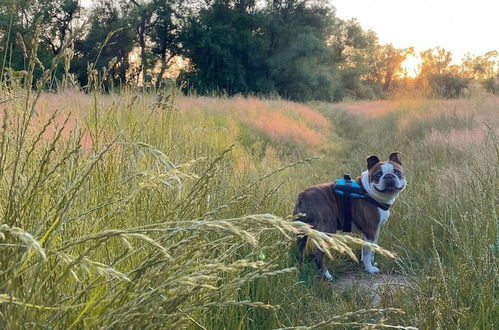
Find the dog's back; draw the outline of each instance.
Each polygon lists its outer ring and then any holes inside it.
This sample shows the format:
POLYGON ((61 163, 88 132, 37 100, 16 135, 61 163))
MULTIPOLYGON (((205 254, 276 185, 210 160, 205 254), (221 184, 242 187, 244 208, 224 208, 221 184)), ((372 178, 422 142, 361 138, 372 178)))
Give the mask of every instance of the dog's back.
POLYGON ((304 216, 298 218, 297 220, 302 221, 311 225, 319 231, 332 233, 336 232, 340 223, 339 211, 338 207, 339 203, 337 202, 338 196, 334 194, 332 188, 335 183, 325 183, 313 186, 306 189, 298 195, 293 214, 304 214, 304 216))

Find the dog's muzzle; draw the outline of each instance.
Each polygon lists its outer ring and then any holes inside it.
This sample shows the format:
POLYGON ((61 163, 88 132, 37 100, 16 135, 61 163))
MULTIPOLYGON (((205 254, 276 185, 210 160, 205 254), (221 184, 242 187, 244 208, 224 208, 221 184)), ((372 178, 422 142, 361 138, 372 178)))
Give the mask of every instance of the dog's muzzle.
POLYGON ((382 179, 378 185, 374 185, 374 187, 377 191, 382 193, 395 192, 402 190, 404 187, 403 183, 400 187, 400 182, 398 178, 393 174, 385 174, 382 179))

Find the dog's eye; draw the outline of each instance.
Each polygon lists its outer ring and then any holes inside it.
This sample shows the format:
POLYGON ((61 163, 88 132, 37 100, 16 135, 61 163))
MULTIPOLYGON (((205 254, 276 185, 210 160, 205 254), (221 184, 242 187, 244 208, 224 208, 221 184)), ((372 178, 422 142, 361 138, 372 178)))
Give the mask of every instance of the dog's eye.
POLYGON ((375 174, 374 177, 375 179, 379 180, 381 178, 382 174, 383 173, 379 172, 375 174))
POLYGON ((398 176, 400 179, 401 175, 401 171, 397 170, 394 170, 394 174, 398 176))

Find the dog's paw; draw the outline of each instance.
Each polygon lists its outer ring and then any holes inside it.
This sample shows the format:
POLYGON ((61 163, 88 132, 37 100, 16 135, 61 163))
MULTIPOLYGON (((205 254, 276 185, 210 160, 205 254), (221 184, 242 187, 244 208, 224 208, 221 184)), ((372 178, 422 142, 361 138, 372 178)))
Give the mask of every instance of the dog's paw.
POLYGON ((368 266, 370 267, 366 267, 366 271, 371 274, 374 274, 380 272, 380 269, 378 267, 372 266, 368 266))
POLYGON ((327 271, 323 273, 323 276, 324 280, 331 281, 332 281, 333 277, 330 272, 326 270, 327 271))

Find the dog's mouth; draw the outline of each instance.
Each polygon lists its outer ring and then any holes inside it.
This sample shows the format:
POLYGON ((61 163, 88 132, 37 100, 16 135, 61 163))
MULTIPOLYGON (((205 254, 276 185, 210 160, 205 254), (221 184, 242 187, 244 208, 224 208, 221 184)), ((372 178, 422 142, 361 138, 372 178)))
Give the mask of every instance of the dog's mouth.
POLYGON ((385 186, 384 189, 379 189, 375 184, 374 186, 375 190, 376 190, 381 193, 392 193, 401 191, 403 187, 399 187, 401 188, 394 186, 385 186))

